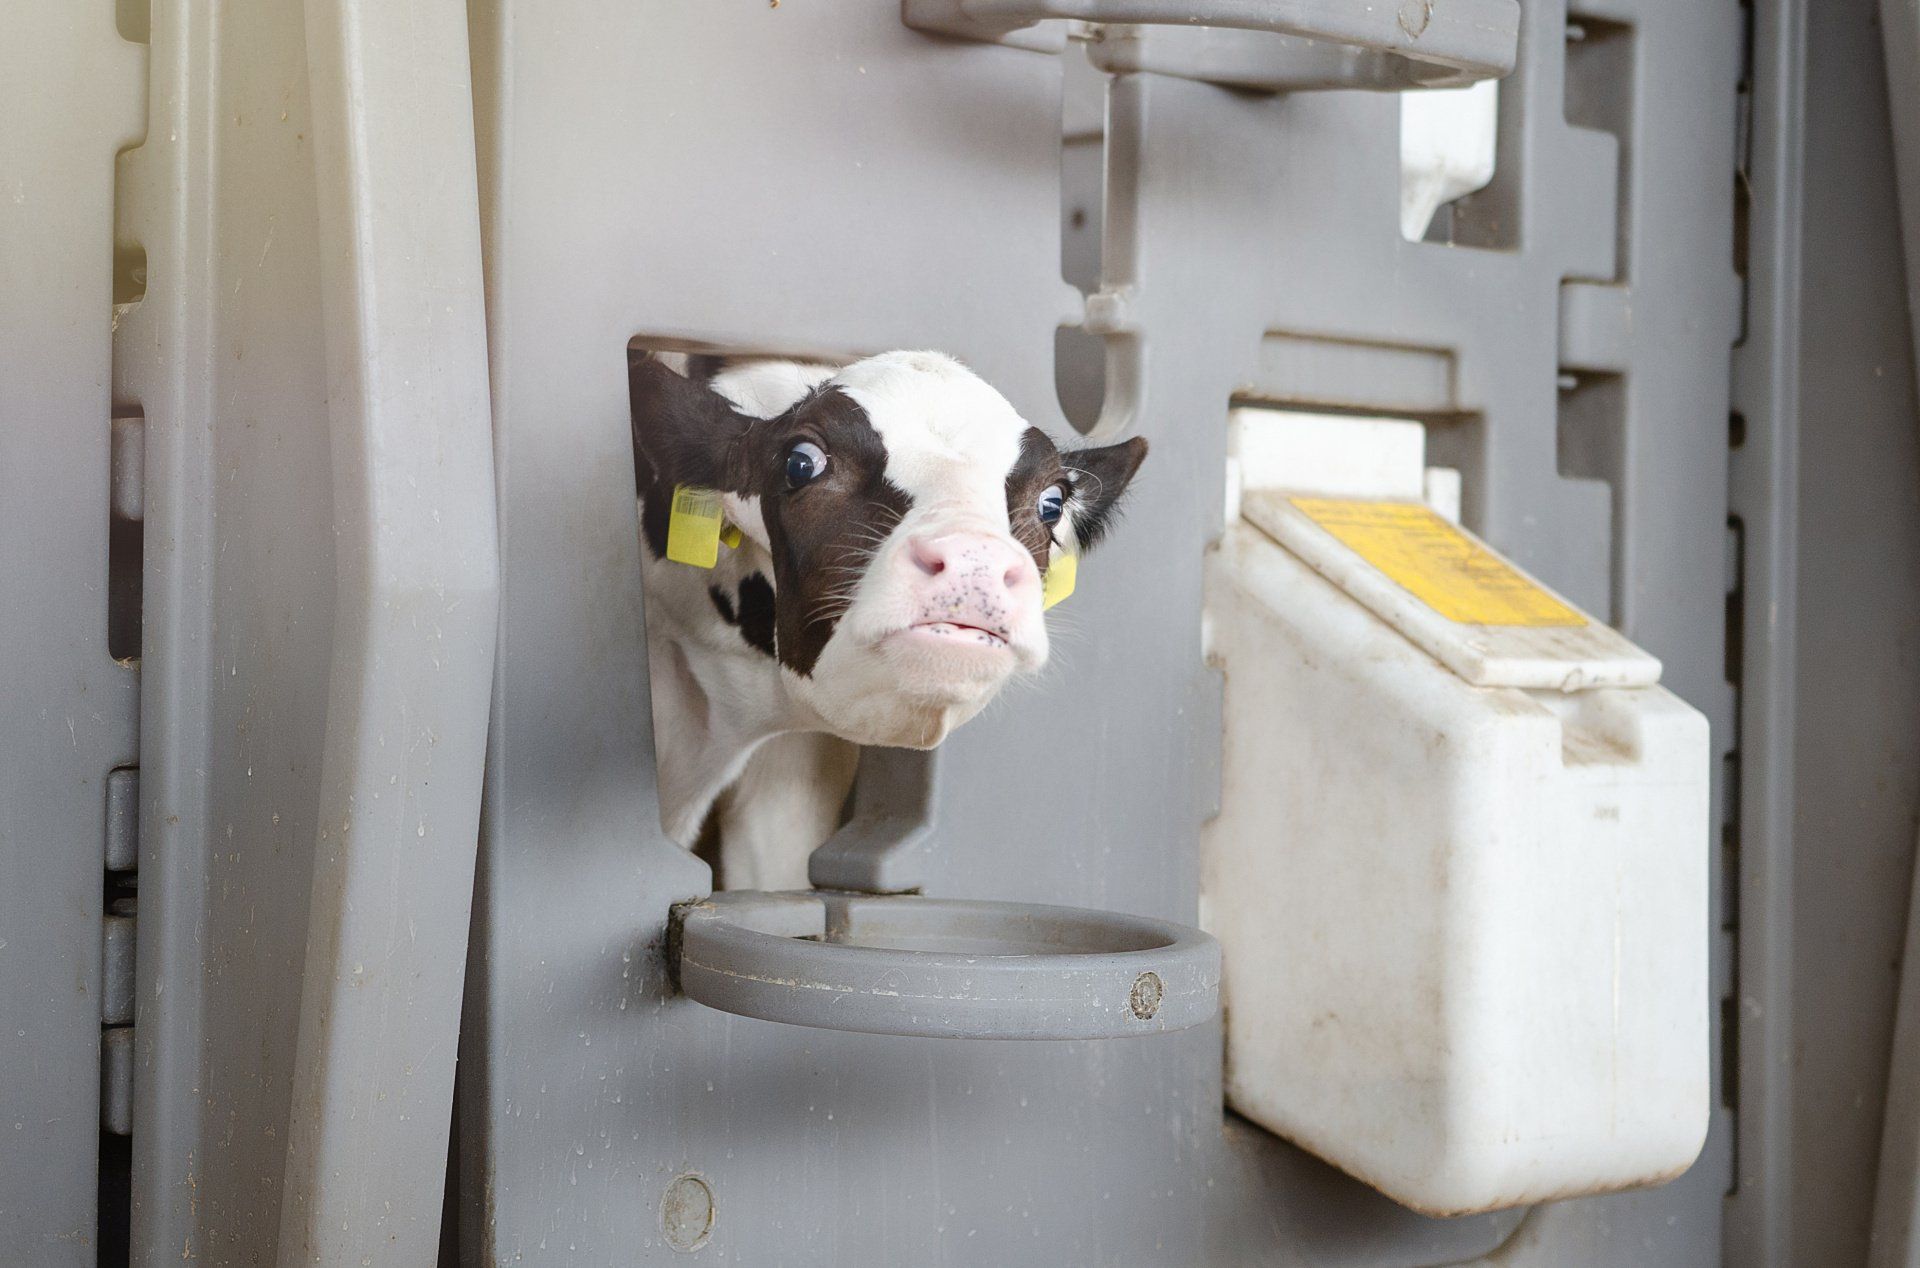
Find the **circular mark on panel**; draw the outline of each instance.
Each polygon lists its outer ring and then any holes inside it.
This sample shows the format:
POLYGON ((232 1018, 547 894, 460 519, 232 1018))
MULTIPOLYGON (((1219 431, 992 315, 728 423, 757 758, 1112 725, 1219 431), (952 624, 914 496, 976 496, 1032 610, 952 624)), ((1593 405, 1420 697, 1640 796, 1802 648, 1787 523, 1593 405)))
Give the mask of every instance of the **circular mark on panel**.
POLYGON ((702 1177, 689 1173, 676 1178, 667 1186, 661 1207, 661 1223, 668 1244, 674 1251, 695 1251, 706 1244, 712 1232, 715 1216, 715 1207, 712 1189, 702 1177))
POLYGON ((1163 983, 1156 973, 1149 971, 1141 974, 1134 982, 1129 995, 1129 1008, 1134 1016, 1142 1020, 1150 1019, 1158 1012, 1163 996, 1163 983))
POLYGON ((1432 0, 1404 0, 1398 14, 1398 23, 1408 36, 1418 38, 1429 25, 1433 8, 1432 0))

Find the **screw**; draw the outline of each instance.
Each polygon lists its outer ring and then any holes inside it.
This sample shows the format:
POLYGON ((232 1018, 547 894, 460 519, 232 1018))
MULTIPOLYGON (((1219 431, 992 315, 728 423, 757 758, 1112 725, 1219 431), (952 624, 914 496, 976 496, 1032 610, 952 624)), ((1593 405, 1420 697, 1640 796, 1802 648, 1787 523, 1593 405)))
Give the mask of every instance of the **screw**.
POLYGON ((1130 1010, 1136 1018, 1143 1020, 1151 1019, 1157 1012, 1163 998, 1163 984, 1156 973, 1149 971, 1141 974, 1134 982, 1130 992, 1129 1001, 1130 1010))

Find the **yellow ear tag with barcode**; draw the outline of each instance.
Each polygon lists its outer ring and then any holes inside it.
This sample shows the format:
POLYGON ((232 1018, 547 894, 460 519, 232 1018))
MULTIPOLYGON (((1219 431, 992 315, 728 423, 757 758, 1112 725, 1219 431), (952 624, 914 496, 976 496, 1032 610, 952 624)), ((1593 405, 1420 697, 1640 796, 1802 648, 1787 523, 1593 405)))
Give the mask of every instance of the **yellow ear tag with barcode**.
POLYGON ((1063 553, 1051 560, 1043 581, 1043 610, 1048 609, 1069 597, 1074 592, 1077 576, 1077 555, 1063 553))
POLYGON ((737 546, 741 540, 738 528, 725 523, 721 496, 716 490, 680 485, 674 488, 669 521, 666 555, 672 561, 710 570, 717 564, 719 544, 724 538, 730 547, 737 546))

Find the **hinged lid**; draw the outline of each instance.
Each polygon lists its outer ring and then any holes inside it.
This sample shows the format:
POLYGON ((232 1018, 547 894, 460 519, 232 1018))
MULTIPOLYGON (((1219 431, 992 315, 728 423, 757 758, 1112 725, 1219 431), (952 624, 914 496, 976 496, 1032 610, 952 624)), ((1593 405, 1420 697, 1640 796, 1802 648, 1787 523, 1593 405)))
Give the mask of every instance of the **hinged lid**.
POLYGON ((1242 516, 1473 686, 1579 690, 1597 687, 1642 687, 1658 683, 1661 664, 1613 629, 1578 610, 1474 537, 1418 501, 1343 498, 1249 489, 1242 502, 1242 516))

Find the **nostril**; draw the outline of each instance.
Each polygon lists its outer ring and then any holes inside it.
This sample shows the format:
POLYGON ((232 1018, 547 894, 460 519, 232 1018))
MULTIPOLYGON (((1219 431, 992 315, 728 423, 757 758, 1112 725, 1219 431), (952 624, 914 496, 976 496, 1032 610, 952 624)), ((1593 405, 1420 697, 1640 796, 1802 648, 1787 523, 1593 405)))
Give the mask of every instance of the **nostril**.
POLYGON ((909 554, 914 564, 920 571, 929 576, 939 576, 946 568, 946 559, 944 553, 936 542, 924 537, 914 537, 909 540, 909 554))
POLYGON ((1009 567, 1003 575, 1003 585, 1010 591, 1016 590, 1035 577, 1035 571, 1029 562, 1021 561, 1009 567))

